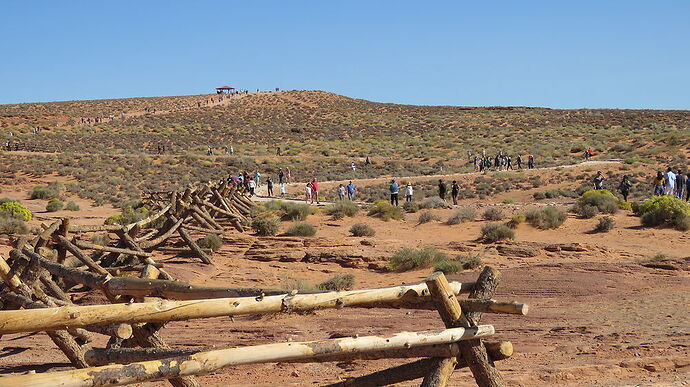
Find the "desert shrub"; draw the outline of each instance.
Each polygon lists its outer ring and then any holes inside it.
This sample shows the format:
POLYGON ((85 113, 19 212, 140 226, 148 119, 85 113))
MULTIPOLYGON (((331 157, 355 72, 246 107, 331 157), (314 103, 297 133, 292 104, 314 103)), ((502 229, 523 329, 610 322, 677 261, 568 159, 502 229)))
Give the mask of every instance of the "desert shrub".
POLYGON ((535 200, 542 200, 546 198, 546 197, 545 193, 540 191, 541 192, 536 192, 532 195, 535 200))
POLYGON ((619 200, 618 205, 619 209, 629 211, 633 211, 633 204, 630 202, 629 202, 623 200, 619 200))
POLYGON ((342 200, 326 207, 324 211, 326 214, 331 215, 333 219, 341 219, 345 217, 352 217, 356 216, 359 211, 359 206, 357 203, 347 200, 342 200))
POLYGON ((392 219, 400 220, 404 219, 404 214, 400 208, 392 205, 385 201, 377 201, 369 208, 368 215, 371 216, 378 217, 385 221, 388 221, 392 219))
POLYGON ((254 229, 258 235, 265 236, 274 236, 278 233, 280 226, 280 220, 278 217, 270 216, 260 216, 252 219, 251 225, 252 229, 254 229))
POLYGON ((501 220, 505 218, 505 216, 502 211, 502 210, 498 208, 493 207, 485 210, 482 215, 483 219, 493 221, 501 220))
POLYGON ((489 243, 493 243, 501 240, 510 239, 514 239, 515 235, 514 231, 505 225, 493 223, 489 223, 482 226, 481 231, 481 238, 484 242, 489 243))
POLYGON ((51 199, 46 206, 46 211, 51 212, 59 211, 59 210, 63 209, 64 205, 65 204, 61 201, 56 199, 51 199))
POLYGON ((650 227, 663 226, 670 226, 683 231, 690 229, 690 203, 684 201, 669 195, 663 196, 656 196, 646 200, 639 207, 638 213, 644 226, 650 227))
POLYGON ((396 252, 389 262, 389 268, 392 270, 401 272, 418 268, 424 268, 429 267, 440 261, 448 260, 447 255, 439 251, 433 247, 425 247, 421 249, 404 248, 396 252))
POLYGON ((370 226, 366 224, 362 223, 358 223, 353 225, 352 225, 349 230, 349 231, 353 236, 358 237, 367 237, 374 236, 376 233, 374 229, 370 226))
POLYGON ((411 213, 415 213, 420 210, 420 206, 419 203, 412 201, 408 202, 406 202, 403 204, 403 208, 405 212, 411 213))
POLYGON ((446 224, 451 225, 458 224, 464 222, 473 221, 476 217, 476 212, 473 208, 469 207, 465 207, 458 210, 451 215, 446 222, 446 224))
POLYGON ((65 209, 69 211, 79 211, 80 209, 80 208, 75 202, 71 201, 65 205, 65 209))
POLYGON ((353 290, 355 283, 355 279, 354 275, 350 274, 339 274, 320 283, 316 287, 323 291, 334 291, 353 290))
POLYGON ((209 249, 215 251, 219 250, 223 244, 222 239, 216 234, 210 234, 195 241, 200 248, 209 249))
POLYGON ((614 194, 607 190, 591 190, 584 192, 576 204, 576 206, 580 206, 587 205, 596 206, 600 213, 604 213, 615 214, 619 208, 619 199, 614 194))
POLYGON ((321 291, 317 287, 317 286, 312 283, 299 278, 292 278, 288 277, 281 280, 281 288, 285 290, 296 290, 303 293, 313 293, 321 291))
POLYGON ((514 204, 515 202, 515 200, 511 198, 507 198, 502 201, 503 204, 514 204))
POLYGON ((49 186, 34 186, 30 195, 30 199, 51 199, 55 198, 59 196, 59 192, 55 189, 49 186))
POLYGON ((439 197, 428 197, 423 200, 420 205, 421 210, 422 209, 437 209, 448 208, 448 204, 442 199, 439 197))
POLYGON ((454 259, 442 260, 438 261, 434 266, 434 271, 440 271, 446 274, 450 274, 458 272, 464 270, 469 270, 474 269, 479 267, 484 263, 479 255, 465 254, 467 255, 457 255, 454 259))
POLYGON ((313 213, 313 208, 307 204, 275 200, 265 203, 263 206, 266 210, 275 212, 282 220, 293 221, 304 221, 307 217, 313 213))
POLYGON ((21 218, 17 216, 13 216, 7 213, 0 213, 0 234, 25 234, 29 231, 28 227, 25 223, 21 218))
POLYGON ((576 203, 572 208, 572 211, 577 214, 580 218, 589 219, 593 218, 599 213, 599 209, 593 205, 576 203))
POLYGON ((105 246, 109 245, 110 241, 110 238, 107 233, 103 232, 104 233, 97 233, 92 235, 90 239, 92 243, 97 244, 95 245, 105 246))
POLYGON ((600 218, 597 224, 594 229, 594 232, 607 232, 613 229, 615 225, 615 220, 613 217, 607 216, 606 217, 600 218))
POLYGON ((512 229, 516 229, 519 225, 520 224, 526 221, 526 216, 523 214, 516 214, 505 225, 512 229))
POLYGON ((425 211, 420 214, 420 215, 418 219, 418 223, 420 224, 427 223, 433 221, 440 221, 441 219, 438 215, 433 213, 430 211, 425 211))
POLYGON ((149 212, 146 207, 142 207, 136 208, 129 206, 122 208, 122 214, 114 215, 105 220, 105 224, 112 225, 118 224, 125 225, 137 222, 149 216, 149 212))
POLYGON ((303 223, 299 222, 301 223, 296 223, 291 226, 286 230, 285 234, 289 236, 299 236, 308 237, 316 235, 316 228, 312 225, 307 223, 303 223))
POLYGON ((548 206, 543 208, 530 210, 524 215, 527 221, 534 226, 540 229, 554 229, 559 227, 566 221, 566 214, 553 206, 548 206))
POLYGON ((8 214, 13 217, 16 217, 24 221, 29 221, 33 218, 33 214, 23 205, 17 201, 8 201, 0 204, 0 216, 4 213, 8 214))

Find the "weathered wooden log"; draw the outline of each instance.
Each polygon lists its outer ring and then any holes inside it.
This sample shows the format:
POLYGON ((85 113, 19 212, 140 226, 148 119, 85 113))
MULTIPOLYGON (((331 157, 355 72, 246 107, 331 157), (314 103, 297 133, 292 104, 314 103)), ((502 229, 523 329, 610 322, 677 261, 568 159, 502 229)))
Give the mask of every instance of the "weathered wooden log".
POLYGON ((191 237, 184 229, 181 228, 177 230, 179 234, 182 238, 202 261, 207 264, 213 264, 213 262, 209 255, 205 253, 191 237))
POLYGON ((59 244, 65 248, 90 269, 95 273, 102 275, 109 274, 106 270, 94 261, 78 247, 62 235, 57 235, 56 238, 59 244))
MULTIPOLYGON (((163 300, 156 302, 142 303, 81 306, 75 306, 18 312, 14 311, 0 311, 0 334, 9 333, 28 332, 58 329, 66 326, 79 327, 102 324, 180 321, 189 319, 252 314, 305 311, 324 308, 338 308, 387 300, 395 301, 413 292, 421 296, 428 291, 425 284, 395 287, 390 288, 296 295, 291 294, 261 297, 246 297, 185 301, 171 301, 163 300)), ((468 285, 455 282, 451 285, 454 292, 460 293, 463 289, 467 290, 468 285)))
POLYGON ((123 227, 120 225, 75 225, 70 227, 70 231, 74 233, 97 232, 103 231, 112 232, 117 231, 123 227))
POLYGON ((122 339, 128 339, 132 337, 132 326, 128 324, 124 324, 120 324, 98 325, 90 326, 86 326, 85 329, 92 332, 101 334, 122 339))
POLYGON ((106 285, 108 291, 112 294, 124 295, 140 297, 160 297, 168 299, 183 300, 193 300, 236 297, 254 297, 264 295, 271 295, 286 294, 286 290, 277 290, 249 288, 238 288, 195 286, 183 282, 177 281, 158 280, 129 278, 120 277, 109 280, 106 285))
POLYGON ((101 276, 88 272, 71 268, 67 266, 47 260, 38 254, 29 249, 25 246, 21 253, 17 250, 12 250, 11 254, 16 254, 17 258, 29 261, 30 257, 34 257, 40 261, 41 267, 45 269, 53 275, 68 279, 74 282, 86 285, 92 288, 98 288, 110 276, 108 275, 101 276))
POLYGON ((111 246, 103 246, 88 242, 80 240, 74 240, 73 243, 77 246, 81 248, 97 250, 105 251, 115 253, 130 255, 148 257, 152 255, 151 253, 129 249, 120 248, 111 246))
POLYGON ((155 221, 162 216, 166 214, 171 207, 171 204, 169 204, 164 207, 154 214, 146 218, 134 223, 129 224, 124 226, 127 231, 131 230, 135 227, 144 228, 151 223, 155 221))
POLYGON ((153 239, 149 240, 141 240, 138 242, 140 247, 143 249, 150 249, 158 246, 166 242, 179 228, 183 223, 184 219, 180 219, 175 222, 163 233, 153 239))
MULTIPOLYGON (((70 226, 70 218, 63 218, 61 223, 59 227, 58 234, 64 237, 64 238, 68 238, 70 226)), ((66 258, 67 251, 65 247, 58 246, 58 253, 57 262, 61 264, 65 262, 66 258)))
POLYGON ((185 229, 197 231, 205 233, 214 234, 219 234, 218 230, 206 228, 204 227, 195 226, 190 224, 182 224, 182 226, 181 227, 185 229))
POLYGON ((370 336, 366 337, 333 339, 307 342, 296 342, 269 344, 203 352, 181 357, 135 363, 124 365, 119 364, 85 369, 48 373, 0 377, 0 386, 8 386, 19 387, 23 386, 44 387, 59 385, 65 387, 92 386, 105 381, 111 385, 118 385, 163 379, 177 376, 206 374, 226 366, 288 361, 303 358, 315 359, 320 356, 358 352, 403 349, 424 345, 445 344, 493 334, 494 330, 492 326, 487 325, 468 329, 457 328, 440 331, 414 332, 405 332, 387 337, 370 336))
POLYGON ((44 247, 51 238, 54 233, 59 229, 62 224, 62 220, 58 219, 49 226, 42 231, 31 243, 34 247, 34 251, 38 251, 39 247, 44 247))
MULTIPOLYGON (((124 230, 119 230, 118 234, 127 247, 134 250, 139 251, 144 251, 131 236, 124 230)), ((150 264, 159 267, 160 273, 160 278, 168 280, 172 280, 173 278, 167 272, 160 268, 159 264, 149 257, 137 257, 142 264, 150 264)))
MULTIPOLYGON (((328 385, 324 387, 375 387, 389 385, 421 378, 428 374, 437 363, 438 359, 432 357, 375 372, 367 375, 328 385)), ((506 359, 512 356, 513 350, 512 343, 508 342, 499 342, 495 343, 486 343, 486 347, 493 362, 506 359)), ((455 368, 458 369, 467 367, 467 363, 461 358, 459 358, 455 368)))

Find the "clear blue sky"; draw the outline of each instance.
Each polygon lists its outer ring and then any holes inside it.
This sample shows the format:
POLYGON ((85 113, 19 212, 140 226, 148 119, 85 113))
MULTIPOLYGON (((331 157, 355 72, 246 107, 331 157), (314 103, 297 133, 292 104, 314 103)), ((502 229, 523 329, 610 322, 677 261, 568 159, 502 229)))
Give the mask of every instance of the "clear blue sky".
POLYGON ((438 105, 522 105, 572 108, 596 107, 690 109, 690 1, 428 1, 181 1, 48 1, 4 0, 0 6, 0 103, 210 93, 216 85, 227 84, 246 89, 319 89, 376 101, 438 105))

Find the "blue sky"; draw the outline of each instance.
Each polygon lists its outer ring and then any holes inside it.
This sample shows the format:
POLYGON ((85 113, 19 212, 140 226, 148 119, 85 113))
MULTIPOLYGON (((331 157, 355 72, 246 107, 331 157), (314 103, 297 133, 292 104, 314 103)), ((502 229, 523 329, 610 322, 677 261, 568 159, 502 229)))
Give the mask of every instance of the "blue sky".
POLYGON ((207 93, 222 83, 246 89, 318 89, 376 101, 436 105, 519 105, 564 108, 592 107, 690 109, 690 1, 428 1, 147 1, 52 1, 4 0, 0 6, 0 103, 207 93))

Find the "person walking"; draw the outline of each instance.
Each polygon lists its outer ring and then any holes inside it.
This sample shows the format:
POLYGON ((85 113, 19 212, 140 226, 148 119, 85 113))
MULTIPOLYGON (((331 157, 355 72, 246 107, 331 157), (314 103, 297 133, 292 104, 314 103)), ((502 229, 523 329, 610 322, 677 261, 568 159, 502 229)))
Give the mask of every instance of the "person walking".
POLYGON ((624 201, 628 202, 628 196, 632 187, 632 184, 629 179, 628 175, 624 175, 622 180, 619 186, 619 190, 621 193, 623 197, 624 201))
POLYGON ((390 201, 391 205, 398 206, 398 202, 399 186, 395 179, 393 179, 389 187, 390 193, 390 201))
POLYGON ((654 180, 654 195, 659 196, 663 195, 665 183, 665 178, 662 172, 658 171, 656 176, 654 180))
POLYGON ((317 204, 320 204, 319 199, 318 193, 319 189, 318 190, 319 184, 316 179, 317 178, 314 178, 311 183, 312 187, 312 203, 315 198, 317 204))
POLYGON ((255 194, 256 186, 257 186, 255 181, 253 179, 249 179, 248 185, 250 197, 253 197, 255 194))
POLYGON ((279 185, 285 183, 285 175, 281 167, 278 172, 279 185))
POLYGON ((519 153, 516 157, 516 161, 518 168, 518 169, 522 169, 522 158, 520 154, 519 153))
POLYGON ((445 181, 444 183, 443 179, 439 179, 438 188, 438 193, 440 198, 445 201, 447 191, 447 187, 445 181))
POLYGON ((286 166, 286 171, 285 178, 286 178, 285 182, 288 183, 289 183, 292 177, 290 169, 287 167, 286 166))
POLYGON ((459 186, 455 180, 452 181, 451 190, 451 196, 453 201, 453 205, 458 205, 458 200, 459 190, 459 186))
POLYGON ((681 170, 677 170, 676 177, 676 197, 682 200, 684 196, 687 180, 686 182, 686 177, 682 172, 681 170))
POLYGON ((412 202, 413 200, 413 187, 411 183, 411 182, 408 181, 405 188, 405 194, 406 202, 412 202))
POLYGON ((528 156, 528 169, 534 169, 535 167, 535 157, 531 154, 529 155, 528 156))
POLYGON ((690 201, 690 170, 686 175, 686 189, 685 187, 686 196, 685 201, 690 201))
POLYGON ((675 191, 676 181, 676 175, 673 171, 671 167, 669 167, 665 175, 665 195, 674 195, 675 191))
POLYGON ((313 203, 313 187, 311 182, 309 182, 306 184, 305 191, 305 202, 311 204, 313 203))
POLYGON ((346 189, 344 185, 340 183, 337 189, 338 196, 341 201, 345 199, 346 189))
POLYGON ((273 197, 273 182, 271 178, 272 177, 268 177, 266 181, 267 187, 268 197, 273 197))
POLYGON ((347 186, 346 185, 348 200, 352 201, 356 200, 355 199, 356 186, 353 183, 351 180, 347 186))
POLYGON ((286 194, 286 185, 284 182, 279 184, 280 196, 282 198, 284 198, 286 194))
POLYGON ((603 190, 604 188, 603 184, 605 180, 605 179, 601 171, 598 171, 596 175, 593 179, 594 185, 594 189, 597 190, 603 190))
POLYGON ((257 187, 261 186, 260 185, 260 183, 261 173, 259 171, 255 171, 254 175, 254 179, 256 183, 257 187))

